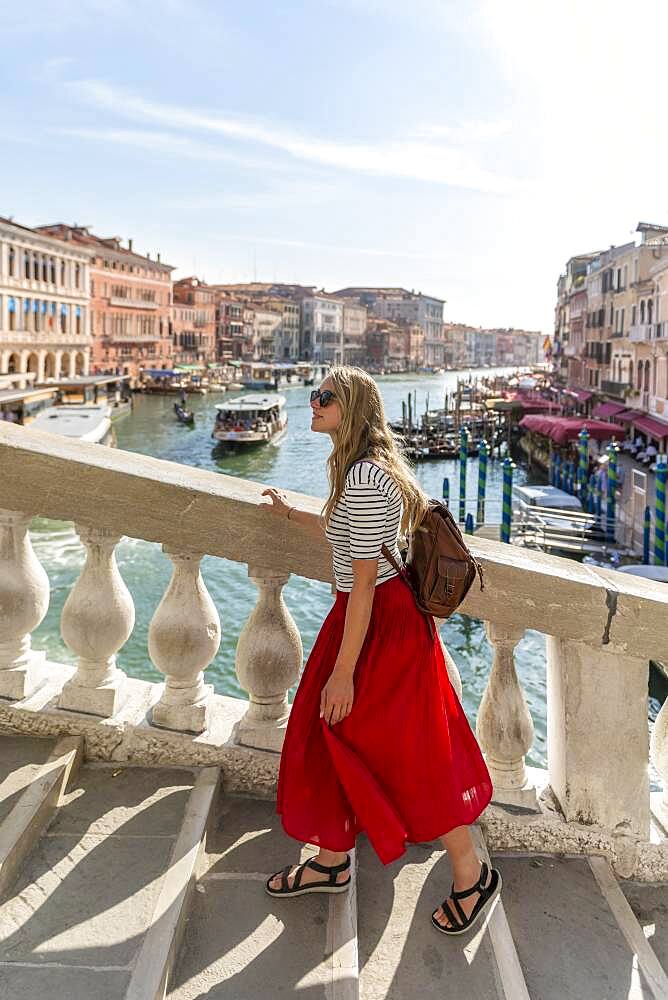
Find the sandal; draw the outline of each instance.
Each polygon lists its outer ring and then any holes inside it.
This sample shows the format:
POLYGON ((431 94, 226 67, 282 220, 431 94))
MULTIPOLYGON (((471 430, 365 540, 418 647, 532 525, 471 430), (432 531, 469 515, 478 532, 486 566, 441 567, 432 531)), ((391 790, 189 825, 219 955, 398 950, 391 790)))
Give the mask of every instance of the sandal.
POLYGON ((294 865, 287 865, 283 870, 272 875, 265 883, 265 889, 271 896, 297 896, 310 893, 339 893, 346 890, 351 880, 350 876, 342 882, 336 883, 337 875, 350 867, 350 856, 348 855, 345 862, 335 866, 327 867, 312 859, 297 866, 292 887, 288 884, 288 876, 294 865), (311 882, 301 887, 301 878, 306 867, 329 876, 327 881, 311 882), (281 886, 278 890, 272 887, 270 883, 279 873, 282 877, 281 886))
POLYGON ((499 871, 493 868, 489 870, 484 860, 481 864, 481 871, 479 879, 473 886, 465 890, 455 891, 453 882, 450 895, 458 915, 455 915, 449 905, 448 900, 444 900, 441 906, 444 914, 450 923, 448 927, 442 925, 436 918, 434 910, 431 916, 432 923, 436 929, 445 934, 456 935, 466 932, 477 922, 488 904, 492 902, 498 895, 502 887, 502 880, 499 871), (479 898, 469 916, 467 916, 458 901, 468 897, 476 892, 480 893, 479 898), (489 872, 490 879, 487 885, 487 878, 489 872))

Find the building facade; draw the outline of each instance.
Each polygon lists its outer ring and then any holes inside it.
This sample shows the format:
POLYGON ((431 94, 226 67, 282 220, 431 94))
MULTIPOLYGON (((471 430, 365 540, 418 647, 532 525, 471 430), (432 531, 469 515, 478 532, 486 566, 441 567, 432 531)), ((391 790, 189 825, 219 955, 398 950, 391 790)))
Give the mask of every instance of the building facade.
POLYGON ((202 367, 216 362, 216 293, 196 277, 192 276, 176 281, 173 286, 173 301, 171 313, 172 350, 173 364, 198 365, 202 367))
POLYGON ((368 308, 369 314, 375 317, 406 325, 418 324, 424 330, 424 364, 430 367, 443 367, 445 359, 444 324, 443 314, 445 301, 401 288, 391 287, 367 287, 355 286, 339 290, 334 293, 337 297, 350 300, 354 299, 368 308))
POLYGON ((5 219, 0 219, 0 375, 10 375, 17 388, 78 374, 89 374, 92 344, 91 336, 89 283, 92 254, 88 249, 5 219))
POLYGON ((159 253, 155 260, 134 252, 132 239, 125 248, 118 237, 103 238, 92 234, 87 227, 56 224, 38 228, 40 233, 54 236, 90 253, 90 294, 92 349, 91 370, 96 373, 117 372, 136 378, 142 369, 171 367, 172 360, 172 342, 170 328, 172 292, 171 274, 173 268, 161 262, 159 253))
POLYGON ((360 365, 364 358, 366 351, 366 336, 368 320, 368 313, 366 307, 353 302, 343 302, 343 364, 360 365))
POLYGON ((322 294, 304 297, 301 302, 301 355, 304 360, 318 363, 341 364, 343 360, 343 302, 334 297, 322 294))

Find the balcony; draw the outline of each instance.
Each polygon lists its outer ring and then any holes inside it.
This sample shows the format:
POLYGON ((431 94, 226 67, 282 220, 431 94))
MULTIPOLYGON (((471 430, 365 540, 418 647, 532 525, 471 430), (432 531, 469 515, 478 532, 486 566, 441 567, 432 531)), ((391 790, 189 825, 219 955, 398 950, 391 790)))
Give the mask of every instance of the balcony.
POLYGON ((643 324, 636 324, 631 326, 629 332, 629 339, 633 342, 643 342, 648 341, 652 338, 653 328, 653 324, 645 323, 643 324))
POLYGON ((601 380, 601 391, 605 394, 623 401, 628 393, 631 389, 631 384, 628 382, 620 382, 608 380, 601 380))
POLYGON ((148 334, 128 334, 117 334, 107 335, 106 339, 111 343, 142 343, 157 342, 166 339, 158 333, 148 334))
POLYGON ((110 305, 120 307, 144 310, 157 310, 160 306, 154 301, 149 301, 133 299, 117 296, 112 296, 110 299, 110 305))

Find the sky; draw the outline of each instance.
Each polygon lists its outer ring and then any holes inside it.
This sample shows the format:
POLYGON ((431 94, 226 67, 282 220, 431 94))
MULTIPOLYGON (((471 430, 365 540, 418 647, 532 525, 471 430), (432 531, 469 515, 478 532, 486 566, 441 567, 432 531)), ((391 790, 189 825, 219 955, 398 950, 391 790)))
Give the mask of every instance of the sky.
POLYGON ((281 0, 60 0, 56 2, 0 0, 4 56, 0 64, 0 116, 3 152, 0 162, 0 213, 28 226, 59 222, 87 225, 98 235, 132 238, 138 252, 160 253, 178 278, 194 273, 208 282, 265 281, 298 282, 334 290, 349 285, 398 285, 445 299, 447 321, 551 331, 557 280, 569 256, 631 241, 639 220, 668 224, 668 130, 665 126, 665 40, 668 35, 668 4, 663 0, 588 0, 281 0))

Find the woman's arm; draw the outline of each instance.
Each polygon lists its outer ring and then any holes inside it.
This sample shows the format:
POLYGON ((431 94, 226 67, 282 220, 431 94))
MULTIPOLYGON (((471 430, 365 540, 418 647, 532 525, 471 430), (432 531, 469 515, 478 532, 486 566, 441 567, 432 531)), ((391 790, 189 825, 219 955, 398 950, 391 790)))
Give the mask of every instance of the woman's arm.
POLYGON ((321 694, 320 715, 330 724, 335 724, 347 716, 352 709, 354 696, 353 676, 358 657, 365 639, 372 611, 378 567, 378 559, 352 559, 353 586, 347 603, 343 636, 333 671, 321 694))

